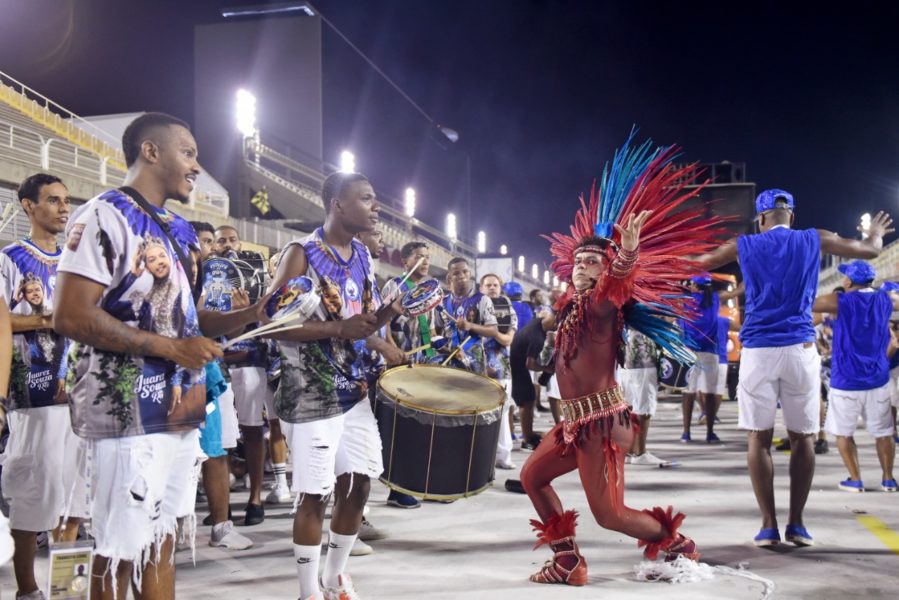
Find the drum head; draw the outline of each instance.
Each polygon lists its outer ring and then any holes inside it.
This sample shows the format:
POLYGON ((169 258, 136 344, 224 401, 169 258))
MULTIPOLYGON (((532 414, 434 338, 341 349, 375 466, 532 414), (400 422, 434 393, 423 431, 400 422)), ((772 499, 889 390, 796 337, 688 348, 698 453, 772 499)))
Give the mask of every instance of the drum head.
POLYGON ((487 412, 501 406, 505 398, 505 391, 498 383, 484 376, 457 369, 433 365, 414 365, 396 367, 385 372, 378 381, 379 390, 387 397, 400 404, 438 414, 467 414, 487 412))
POLYGON ((439 281, 435 279, 429 279, 419 283, 415 288, 408 291, 403 297, 401 303, 403 307, 410 316, 418 316, 426 313, 437 306, 443 300, 443 294, 441 285, 439 281))
POLYGON ((245 280, 239 268, 230 260, 218 257, 214 257, 203 262, 203 290, 206 295, 205 306, 217 310, 230 310, 231 304, 231 295, 235 290, 244 288, 245 280))
POLYGON ((275 291, 266 304, 266 313, 269 318, 274 320, 297 313, 301 313, 307 317, 311 316, 320 303, 320 298, 315 290, 313 281, 309 277, 301 276, 290 280, 275 291))

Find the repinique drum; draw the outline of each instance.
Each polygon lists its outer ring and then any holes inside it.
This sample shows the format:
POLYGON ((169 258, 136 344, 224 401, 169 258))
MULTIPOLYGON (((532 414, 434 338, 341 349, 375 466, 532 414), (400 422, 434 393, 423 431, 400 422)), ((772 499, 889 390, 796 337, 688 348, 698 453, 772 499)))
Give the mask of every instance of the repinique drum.
POLYGON ((660 356, 659 365, 659 385, 675 391, 682 391, 686 389, 687 385, 687 373, 690 366, 667 355, 664 354, 660 356))
POLYGON ((238 289, 247 291, 251 302, 256 302, 264 291, 264 279, 261 272, 245 261, 219 257, 212 257, 203 262, 203 287, 206 298, 205 302, 208 309, 226 311, 231 310, 231 294, 238 289))
POLYGON ((382 439, 384 470, 381 481, 394 490, 426 499, 449 500, 472 496, 484 491, 493 480, 497 441, 500 432, 502 409, 505 393, 501 386, 489 378, 462 370, 433 365, 398 366, 383 373, 379 379, 374 411, 382 439))
POLYGON ((511 328, 513 309, 511 302, 504 296, 500 296, 496 298, 491 298, 498 326, 498 331, 501 333, 508 333, 511 328))

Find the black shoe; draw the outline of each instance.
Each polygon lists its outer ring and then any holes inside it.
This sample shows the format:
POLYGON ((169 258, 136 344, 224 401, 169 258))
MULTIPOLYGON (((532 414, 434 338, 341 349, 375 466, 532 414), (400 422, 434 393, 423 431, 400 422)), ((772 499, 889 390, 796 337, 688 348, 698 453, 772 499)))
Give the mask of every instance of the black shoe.
POLYGON ((524 494, 526 493, 520 480, 511 479, 507 479, 505 483, 505 490, 515 493, 524 494))
POLYGON ((789 439, 785 439, 781 441, 781 443, 776 446, 775 445, 775 450, 780 451, 789 451, 791 448, 790 440, 789 439))
POLYGON ((536 403, 536 410, 539 412, 550 412, 551 410, 550 408, 545 406, 540 403, 536 403))
POLYGON ((522 443, 521 448, 523 450, 535 450, 540 443, 543 438, 538 434, 534 434, 522 443))
POLYGON ((244 526, 252 526, 261 523, 265 520, 264 508, 263 505, 256 505, 249 502, 246 507, 245 521, 244 526))
POLYGON ((826 439, 820 439, 815 442, 814 446, 814 450, 815 454, 825 454, 829 452, 829 445, 826 439))
MULTIPOLYGON (((206 526, 210 526, 214 525, 213 516, 210 514, 203 519, 202 523, 206 526)), ((228 515, 228 519, 233 521, 232 512, 230 506, 229 507, 228 515)))

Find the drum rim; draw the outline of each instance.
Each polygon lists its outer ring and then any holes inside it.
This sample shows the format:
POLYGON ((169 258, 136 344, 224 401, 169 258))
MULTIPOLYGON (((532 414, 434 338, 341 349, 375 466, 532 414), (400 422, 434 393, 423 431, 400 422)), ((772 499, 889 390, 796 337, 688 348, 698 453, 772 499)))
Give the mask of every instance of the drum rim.
POLYGON ((492 487, 495 480, 491 480, 484 486, 475 490, 462 493, 452 494, 440 494, 424 493, 411 490, 395 484, 387 480, 384 476, 380 476, 379 481, 392 490, 419 498, 425 500, 433 499, 434 500, 455 500, 472 497, 481 493, 492 487))
POLYGON ((477 415, 487 413, 501 407, 506 400, 506 391, 498 382, 491 378, 481 374, 446 366, 414 363, 413 365, 402 365, 391 368, 383 372, 379 377, 377 381, 377 392, 382 393, 395 403, 403 406, 432 414, 443 415, 477 415), (496 405, 480 410, 457 410, 453 411, 449 410, 437 409, 396 398, 381 387, 381 380, 392 372, 410 368, 416 369, 423 368, 428 368, 445 369, 467 373, 481 378, 489 382, 502 393, 500 400, 496 405))

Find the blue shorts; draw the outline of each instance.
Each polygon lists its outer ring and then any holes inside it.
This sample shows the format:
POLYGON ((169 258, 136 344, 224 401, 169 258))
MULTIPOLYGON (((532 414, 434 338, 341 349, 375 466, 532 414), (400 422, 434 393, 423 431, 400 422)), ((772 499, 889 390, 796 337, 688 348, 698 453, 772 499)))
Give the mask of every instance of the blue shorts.
POLYGON ((215 398, 214 402, 206 403, 207 412, 204 425, 200 429, 200 446, 204 453, 210 458, 214 458, 226 455, 227 451, 222 447, 222 432, 221 411, 219 405, 219 399, 215 398))

